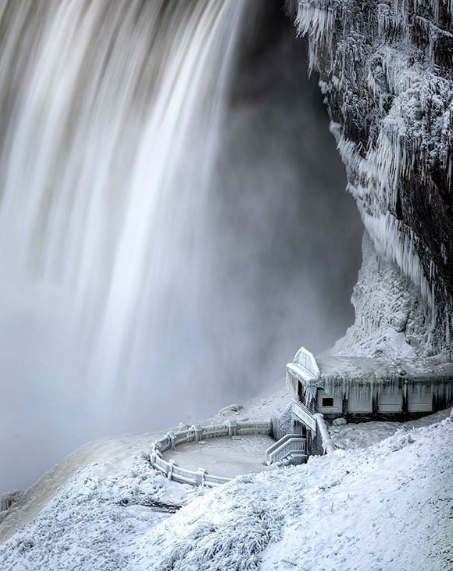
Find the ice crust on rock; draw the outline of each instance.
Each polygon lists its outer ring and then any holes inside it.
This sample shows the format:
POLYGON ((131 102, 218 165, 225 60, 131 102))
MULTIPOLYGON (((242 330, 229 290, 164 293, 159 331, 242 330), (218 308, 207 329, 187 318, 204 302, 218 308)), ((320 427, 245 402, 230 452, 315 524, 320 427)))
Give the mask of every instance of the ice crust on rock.
POLYGON ((429 313, 426 329, 431 335, 430 343, 435 351, 449 348, 451 343, 453 276, 451 269, 453 254, 452 196, 453 144, 453 76, 452 72, 453 34, 451 2, 438 0, 431 2, 388 0, 378 3, 369 0, 361 3, 350 0, 297 0, 296 23, 300 32, 309 38, 310 68, 320 71, 320 85, 331 115, 331 129, 337 140, 339 151, 347 169, 349 190, 356 200, 366 228, 380 257, 387 262, 394 262, 419 290, 429 313))
POLYGON ((227 415, 231 413, 239 413, 243 409, 243 405, 237 404, 231 404, 221 409, 218 414, 221 415, 227 415))
POLYGON ((378 255, 369 236, 365 233, 362 246, 363 260, 356 285, 351 300, 355 310, 355 323, 327 354, 331 355, 373 357, 385 359, 414 358, 418 355, 428 355, 432 353, 432 331, 429 311, 418 290, 409 278, 403 275, 396 263, 382 258, 378 255))
POLYGON ((0 505, 0 512, 5 512, 10 509, 19 502, 22 497, 24 492, 19 490, 16 490, 3 494, 0 505))
POLYGON ((332 424, 335 428, 336 427, 348 424, 345 418, 337 418, 333 420, 332 424))

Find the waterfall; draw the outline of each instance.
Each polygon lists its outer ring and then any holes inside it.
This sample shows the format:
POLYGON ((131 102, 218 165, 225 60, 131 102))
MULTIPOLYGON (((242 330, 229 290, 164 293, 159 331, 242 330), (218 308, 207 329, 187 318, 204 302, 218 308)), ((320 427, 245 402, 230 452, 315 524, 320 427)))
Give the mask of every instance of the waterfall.
MULTIPOLYGON (((72 322, 78 342, 77 349, 88 363, 83 376, 96 379, 103 390, 138 377, 143 350, 147 356, 159 350, 161 338, 171 334, 177 325, 194 328, 184 333, 190 337, 198 326, 187 319, 195 316, 199 284, 208 263, 205 244, 210 238, 207 223, 211 177, 245 1, 231 0, 49 0, 2 0, 0 15, 0 76, 7 89, 1 91, 2 136, 0 230, 0 260, 3 278, 15 289, 32 290, 36 304, 46 304, 72 322)), ((150 369, 140 375, 153 383, 153 366, 162 356, 144 362, 150 369)), ((175 338, 174 360, 185 358, 178 346, 185 338, 175 338)))
POLYGON ((355 276, 345 278, 344 267, 357 267, 361 232, 354 202, 341 191, 345 178, 315 81, 308 82, 304 46, 276 0, 0 0, 0 454, 6 470, 0 473, 0 491, 27 485, 78 445, 103 435, 155 430, 205 418, 232 402, 240 403, 265 388, 284 386, 284 364, 303 342, 316 352, 337 340, 353 317, 349 300, 355 276))

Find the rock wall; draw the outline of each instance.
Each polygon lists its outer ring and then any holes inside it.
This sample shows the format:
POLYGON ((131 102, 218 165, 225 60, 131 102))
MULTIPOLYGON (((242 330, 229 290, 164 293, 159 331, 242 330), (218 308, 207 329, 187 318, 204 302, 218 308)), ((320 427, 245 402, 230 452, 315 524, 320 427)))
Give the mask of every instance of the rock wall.
POLYGON ((369 235, 366 231, 362 243, 363 263, 358 276, 358 281, 354 288, 351 300, 355 310, 356 319, 354 325, 349 328, 345 336, 337 342, 330 353, 342 356, 362 356, 384 358, 412 358, 418 355, 426 356, 433 354, 433 330, 435 329, 430 312, 417 287, 410 278, 404 275, 396 263, 378 254, 369 235))
MULTIPOLYGON (((299 31, 309 39, 310 68, 319 72, 320 84, 331 118, 331 129, 337 140, 338 148, 347 170, 349 191, 355 198, 364 223, 379 256, 386 263, 393 263, 417 286, 429 314, 423 323, 424 331, 413 340, 420 350, 436 351, 451 348, 453 280, 453 236, 452 209, 453 79, 452 68, 453 46, 453 2, 449 0, 295 0, 287 4, 292 11, 299 31)), ((402 282, 393 270, 393 278, 410 291, 411 286, 402 282)))

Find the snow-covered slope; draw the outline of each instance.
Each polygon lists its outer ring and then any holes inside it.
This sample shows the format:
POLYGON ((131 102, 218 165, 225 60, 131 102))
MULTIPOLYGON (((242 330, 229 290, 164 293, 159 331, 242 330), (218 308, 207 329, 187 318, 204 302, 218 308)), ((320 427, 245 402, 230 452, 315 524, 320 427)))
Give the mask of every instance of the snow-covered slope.
POLYGON ((448 571, 453 568, 453 495, 451 486, 453 422, 448 418, 433 425, 412 430, 403 429, 382 442, 362 450, 338 451, 328 456, 312 458, 307 465, 238 478, 231 483, 213 491, 197 490, 165 480, 151 469, 146 454, 133 455, 115 474, 104 462, 97 462, 80 469, 33 520, 0 547, 1 571, 115 571, 157 571, 272 570, 291 569, 324 571, 448 571))
MULTIPOLYGON (((23 493, 17 496, 17 500, 8 511, 0 512, 0 543, 5 541, 11 536, 22 526, 28 523, 64 488, 77 472, 88 466, 96 465, 98 473, 101 465, 103 477, 117 478, 120 482, 122 472, 127 471, 131 466, 131 459, 149 453, 151 445, 162 433, 145 433, 141 434, 128 434, 117 437, 106 438, 85 444, 59 463, 41 478, 38 482, 23 493)), ((267 420, 273 417, 278 417, 287 406, 291 398, 283 379, 277 384, 277 390, 262 392, 260 396, 253 399, 245 406, 237 404, 230 405, 221 410, 216 417, 199 421, 201 425, 220 424, 230 419, 234 420, 245 421, 252 418, 256 420, 267 420)), ((166 430, 175 430, 187 426, 182 424, 178 428, 174 427, 166 430)))
POLYGON ((108 473, 114 476, 129 465, 131 457, 148 448, 157 434, 135 434, 112 438, 105 438, 82 446, 45 474, 36 484, 26 491, 18 498, 18 502, 11 507, 8 511, 0 512, 0 542, 5 540, 21 526, 31 521, 40 511, 67 483, 77 471, 95 462, 102 462, 104 473, 108 473))

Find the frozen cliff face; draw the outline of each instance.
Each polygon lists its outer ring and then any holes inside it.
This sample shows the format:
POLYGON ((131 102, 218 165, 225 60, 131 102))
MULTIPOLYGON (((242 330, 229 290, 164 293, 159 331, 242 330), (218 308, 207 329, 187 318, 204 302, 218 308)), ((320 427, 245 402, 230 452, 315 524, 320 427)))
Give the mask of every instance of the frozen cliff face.
POLYGON ((369 235, 365 233, 362 246, 363 262, 351 300, 355 310, 356 318, 355 324, 349 328, 344 338, 340 339, 329 353, 341 355, 387 358, 412 358, 419 354, 431 354, 433 346, 429 310, 420 293, 409 277, 403 275, 397 264, 380 256, 377 252, 369 235))
MULTIPOLYGON (((418 0, 295 0, 291 2, 299 31, 308 37, 311 68, 320 72, 320 83, 331 118, 331 126, 348 173, 348 189, 356 199, 364 224, 383 263, 394 262, 417 286, 431 316, 424 324, 424 333, 415 340, 420 350, 427 349, 427 340, 434 351, 451 347, 453 276, 453 230, 452 215, 453 75, 452 71, 453 37, 453 3, 449 0, 422 1, 418 0)), ((387 276, 404 285, 393 268, 387 276)))

